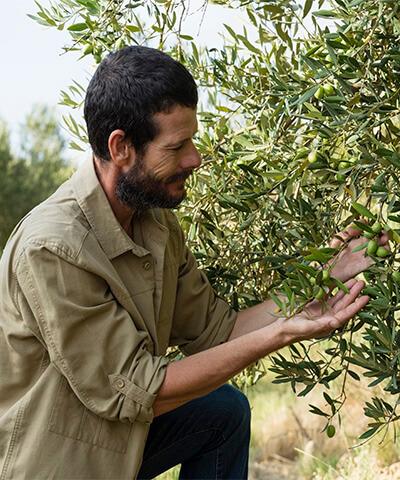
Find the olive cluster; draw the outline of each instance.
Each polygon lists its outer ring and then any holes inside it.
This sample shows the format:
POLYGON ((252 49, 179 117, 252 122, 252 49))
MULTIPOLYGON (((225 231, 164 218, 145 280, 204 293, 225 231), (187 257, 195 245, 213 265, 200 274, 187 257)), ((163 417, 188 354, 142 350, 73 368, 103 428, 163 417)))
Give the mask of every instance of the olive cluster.
POLYGON ((316 91, 314 95, 314 96, 317 100, 321 100, 322 99, 326 96, 333 96, 335 93, 335 89, 332 84, 327 83, 329 84, 320 85, 316 91))
POLYGON ((378 240, 377 238, 382 231, 383 228, 380 222, 376 221, 371 227, 372 232, 368 231, 363 232, 363 236, 369 239, 366 249, 369 256, 374 256, 382 258, 387 256, 391 253, 387 249, 382 246, 378 246, 378 240))
POLYGON ((348 160, 344 160, 339 162, 337 168, 338 168, 338 172, 336 173, 335 177, 337 181, 343 183, 346 179, 346 174, 344 171, 351 167, 356 163, 356 159, 354 158, 349 158, 348 160))
MULTIPOLYGON (((376 257, 383 258, 389 256, 391 252, 384 247, 378 245, 379 236, 383 230, 382 224, 378 220, 373 220, 374 223, 370 224, 366 223, 362 223, 363 232, 362 235, 370 241, 356 248, 357 250, 366 249, 366 254, 372 257, 376 257)), ((337 286, 335 279, 331 277, 329 269, 324 268, 315 275, 308 278, 313 288, 313 295, 314 299, 320 301, 324 299, 328 291, 333 287, 337 286)), ((392 275, 393 280, 400 285, 400 271, 394 271, 392 275)), ((352 225, 353 228, 358 229, 361 223, 352 225)), ((374 217, 372 213, 369 213, 370 217, 374 217)))

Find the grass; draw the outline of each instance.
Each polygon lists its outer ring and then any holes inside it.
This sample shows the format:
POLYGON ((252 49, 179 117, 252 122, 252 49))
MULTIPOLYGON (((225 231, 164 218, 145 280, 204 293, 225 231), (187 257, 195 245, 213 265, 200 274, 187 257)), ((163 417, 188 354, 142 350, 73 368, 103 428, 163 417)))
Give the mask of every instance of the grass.
POLYGON ((179 474, 180 466, 177 466, 160 475, 155 478, 158 480, 178 480, 179 476, 179 474))
POLYGON ((392 428, 385 436, 383 433, 375 437, 367 444, 355 447, 358 443, 357 438, 366 428, 368 421, 363 412, 363 401, 371 396, 371 392, 363 382, 349 382, 347 390, 348 398, 342 413, 342 425, 336 424, 337 434, 329 439, 323 429, 325 425, 324 418, 311 414, 308 406, 309 402, 325 410, 321 390, 312 391, 306 398, 298 398, 285 386, 271 384, 271 378, 262 380, 253 393, 249 395, 250 402, 254 406, 251 451, 250 478, 257 479, 272 478, 276 480, 290 479, 313 480, 389 480, 400 479, 400 445, 394 440, 392 428), (286 471, 271 477, 268 470, 269 466, 278 460, 284 468, 286 460, 286 471), (265 466, 264 470, 260 469, 260 465, 265 466))

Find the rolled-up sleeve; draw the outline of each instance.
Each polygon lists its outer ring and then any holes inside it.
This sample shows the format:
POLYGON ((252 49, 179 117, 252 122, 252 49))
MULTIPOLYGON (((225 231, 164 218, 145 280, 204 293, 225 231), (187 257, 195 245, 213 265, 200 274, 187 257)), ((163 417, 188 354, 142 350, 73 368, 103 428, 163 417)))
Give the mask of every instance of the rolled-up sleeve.
POLYGON ((83 404, 94 413, 107 419, 125 422, 151 422, 154 416, 152 406, 165 377, 168 361, 166 357, 153 355, 147 350, 148 333, 135 326, 135 319, 116 301, 104 279, 79 265, 66 251, 55 246, 32 243, 27 246, 19 258, 16 271, 20 292, 18 301, 22 310, 29 310, 37 326, 37 334, 48 350, 51 362, 67 380, 74 392, 83 404))
POLYGON ((184 354, 189 355, 211 348, 227 341, 233 329, 238 313, 233 309, 222 299, 218 297, 209 282, 204 272, 198 269, 197 263, 193 255, 187 247, 183 247, 182 261, 180 265, 174 320, 170 341, 171 346, 178 346, 184 354))

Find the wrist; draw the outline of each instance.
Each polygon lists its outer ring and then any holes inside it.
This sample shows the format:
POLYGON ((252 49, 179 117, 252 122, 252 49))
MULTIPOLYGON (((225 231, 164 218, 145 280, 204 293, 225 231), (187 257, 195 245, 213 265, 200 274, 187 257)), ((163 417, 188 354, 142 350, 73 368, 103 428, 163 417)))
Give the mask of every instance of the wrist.
POLYGON ((288 330, 288 326, 287 323, 288 319, 284 317, 279 317, 274 324, 277 329, 277 333, 276 334, 278 341, 281 346, 280 348, 282 348, 291 344, 295 342, 296 339, 294 337, 288 330))

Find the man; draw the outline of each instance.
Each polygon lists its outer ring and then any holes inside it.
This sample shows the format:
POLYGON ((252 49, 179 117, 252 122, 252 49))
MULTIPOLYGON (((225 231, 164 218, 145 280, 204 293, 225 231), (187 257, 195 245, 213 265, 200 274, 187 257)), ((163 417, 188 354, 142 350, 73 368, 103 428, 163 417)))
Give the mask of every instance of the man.
POLYGON ((224 383, 256 360, 295 341, 328 334, 357 313, 369 300, 359 294, 364 284, 351 278, 369 265, 362 253, 352 253, 353 241, 340 258, 333 273, 348 283, 350 294, 340 293, 329 301, 332 310, 323 314, 318 303, 310 304, 307 312, 287 320, 273 316, 274 305, 270 300, 238 314, 214 294, 204 274, 198 270, 177 221, 169 209, 178 205, 185 197, 185 180, 202 162, 192 140, 196 130, 197 89, 192 77, 183 66, 158 50, 143 47, 129 47, 108 56, 98 68, 88 88, 85 104, 85 115, 93 156, 55 194, 31 211, 14 230, 0 262, 0 479, 120 479, 151 478, 177 464, 182 464, 180 478, 247 478, 250 431, 250 407, 244 394, 224 383), (167 346, 178 346, 187 357, 170 363, 166 356, 167 346))

